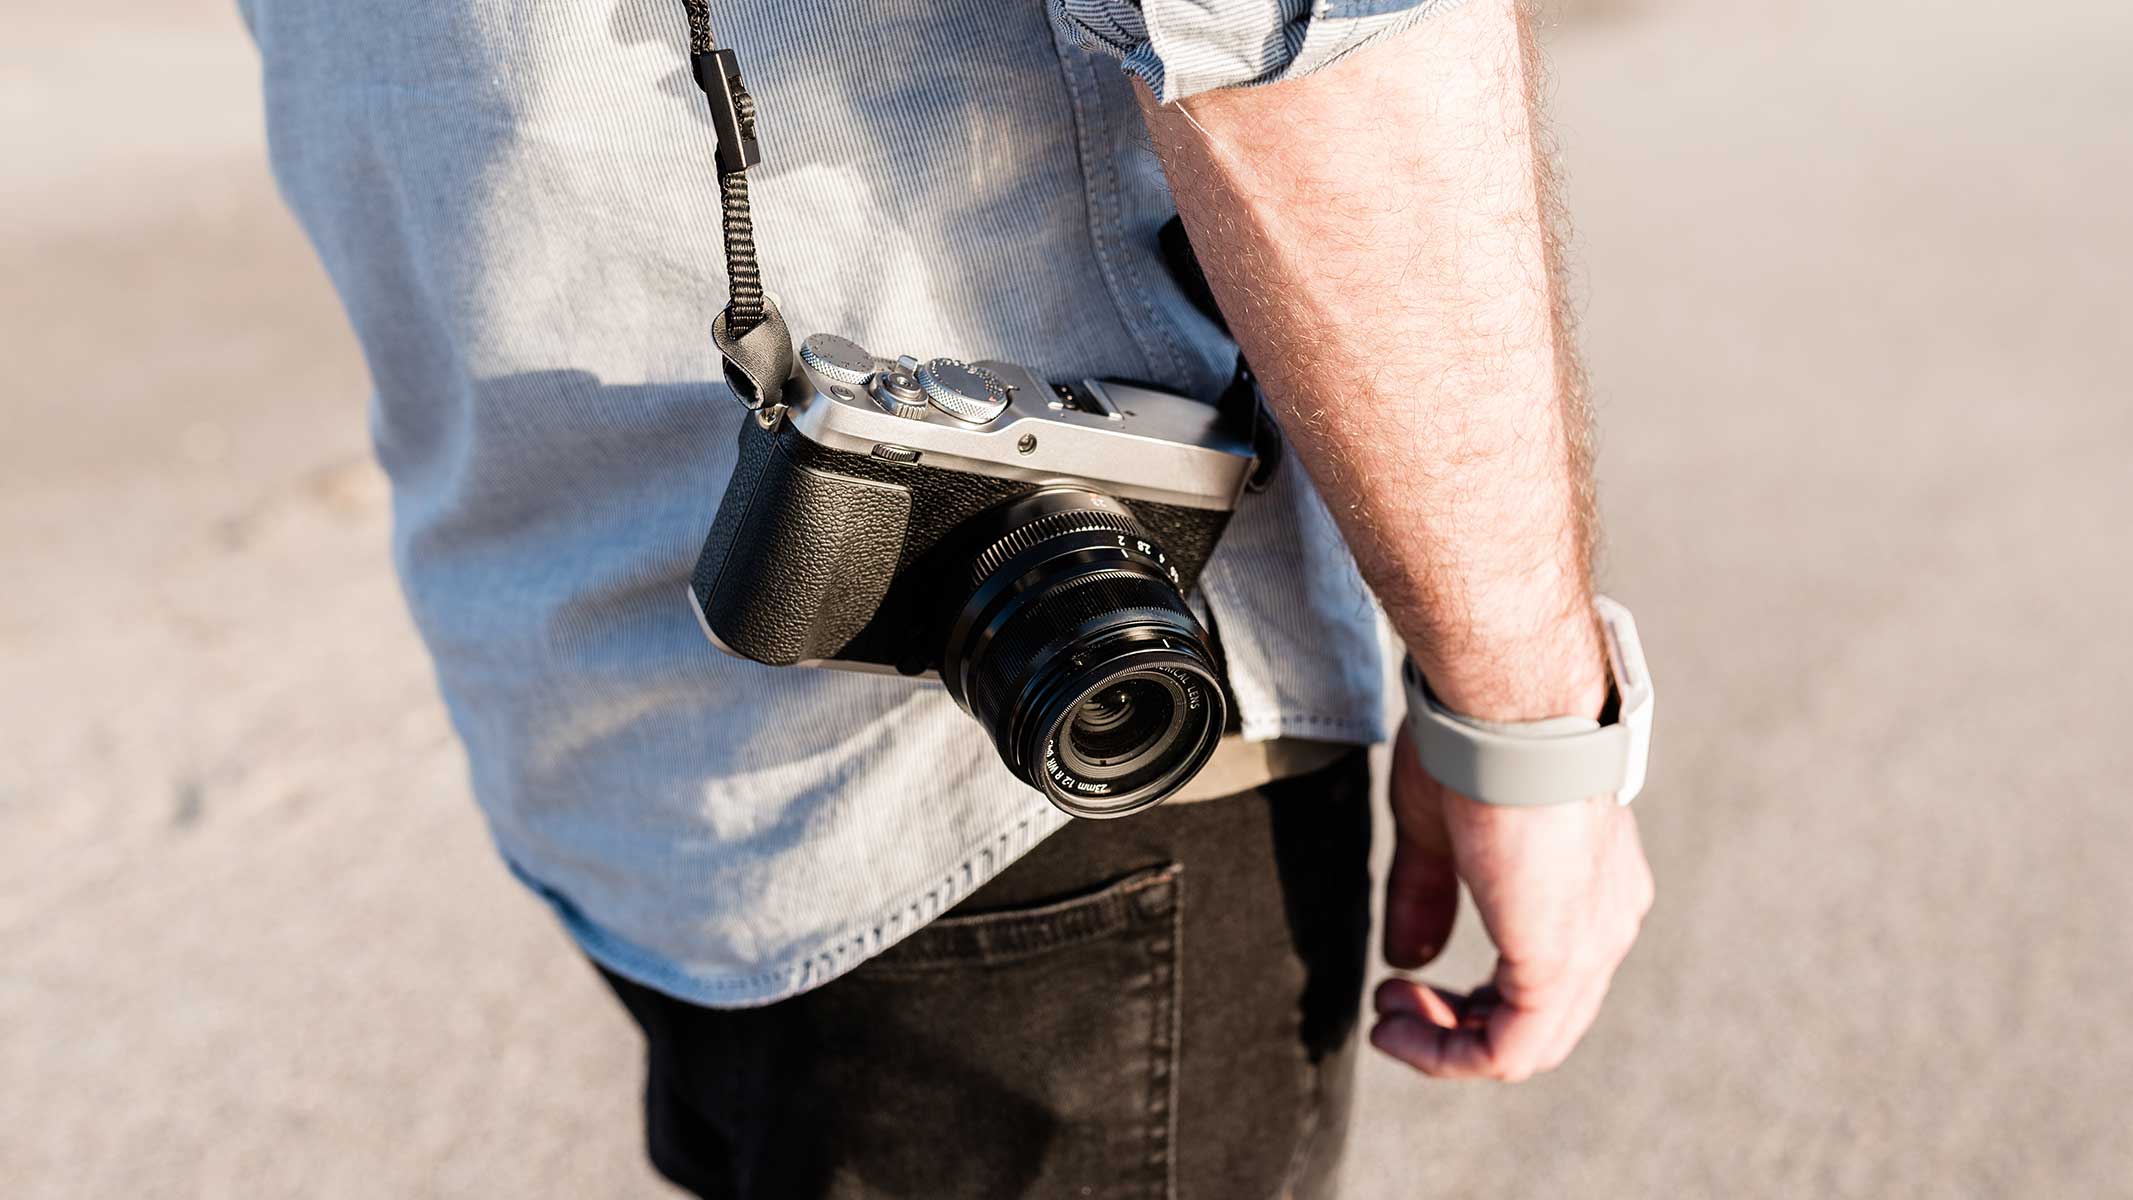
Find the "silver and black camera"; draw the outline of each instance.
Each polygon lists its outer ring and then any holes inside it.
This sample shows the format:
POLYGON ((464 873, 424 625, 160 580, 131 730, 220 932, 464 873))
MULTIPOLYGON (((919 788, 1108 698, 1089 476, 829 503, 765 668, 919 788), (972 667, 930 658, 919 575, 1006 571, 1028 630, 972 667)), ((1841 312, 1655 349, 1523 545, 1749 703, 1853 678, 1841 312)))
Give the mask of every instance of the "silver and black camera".
POLYGON ((1237 404, 1211 405, 1146 386, 1099 379, 1057 385, 1014 363, 880 357, 842 337, 810 336, 782 398, 744 423, 737 465, 692 576, 690 600, 707 635, 721 650, 759 662, 934 675, 991 736, 1008 768, 1068 814, 1119 817, 1162 801, 1202 768, 1223 733, 1228 710, 1216 646, 1185 600, 1262 458, 1237 404))

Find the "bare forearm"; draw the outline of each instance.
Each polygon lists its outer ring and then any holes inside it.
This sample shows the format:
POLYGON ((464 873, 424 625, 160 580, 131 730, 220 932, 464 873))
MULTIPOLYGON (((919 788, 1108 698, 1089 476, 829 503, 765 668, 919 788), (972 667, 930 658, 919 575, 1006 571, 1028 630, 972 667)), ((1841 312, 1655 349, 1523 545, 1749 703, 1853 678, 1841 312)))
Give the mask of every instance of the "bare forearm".
POLYGON ((1262 89, 1216 92, 1163 108, 1142 94, 1150 128, 1211 284, 1293 444, 1341 524, 1366 576, 1435 688, 1454 709, 1503 720, 1597 711, 1606 683, 1590 602, 1590 484, 1579 370, 1563 316, 1545 155, 1539 152, 1532 51, 1511 0, 1478 0, 1307 78, 1262 89))

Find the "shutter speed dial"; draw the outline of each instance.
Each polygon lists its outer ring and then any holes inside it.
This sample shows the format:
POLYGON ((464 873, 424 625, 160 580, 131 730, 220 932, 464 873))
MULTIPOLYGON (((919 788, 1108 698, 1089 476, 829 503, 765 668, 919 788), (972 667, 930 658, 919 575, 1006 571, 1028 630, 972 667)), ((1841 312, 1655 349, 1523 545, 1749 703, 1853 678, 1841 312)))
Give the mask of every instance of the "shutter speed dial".
POLYGON ((916 378, 926 397, 933 407, 958 420, 973 424, 986 424, 997 418, 1009 405, 1008 389, 990 372, 953 358, 936 358, 917 368, 916 378))

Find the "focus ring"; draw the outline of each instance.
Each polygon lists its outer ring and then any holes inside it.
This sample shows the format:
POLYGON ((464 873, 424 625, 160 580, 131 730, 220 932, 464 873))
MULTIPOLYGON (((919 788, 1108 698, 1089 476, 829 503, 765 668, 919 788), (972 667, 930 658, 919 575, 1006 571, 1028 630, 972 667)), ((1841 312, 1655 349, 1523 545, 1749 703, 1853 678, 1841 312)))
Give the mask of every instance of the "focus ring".
POLYGON ((1147 540, 1147 535, 1136 522, 1127 516, 1098 509, 1075 509, 1045 514, 1017 527, 996 541, 976 557, 970 579, 971 587, 982 586, 1001 565, 1016 555, 1052 537, 1081 532, 1105 531, 1147 540))

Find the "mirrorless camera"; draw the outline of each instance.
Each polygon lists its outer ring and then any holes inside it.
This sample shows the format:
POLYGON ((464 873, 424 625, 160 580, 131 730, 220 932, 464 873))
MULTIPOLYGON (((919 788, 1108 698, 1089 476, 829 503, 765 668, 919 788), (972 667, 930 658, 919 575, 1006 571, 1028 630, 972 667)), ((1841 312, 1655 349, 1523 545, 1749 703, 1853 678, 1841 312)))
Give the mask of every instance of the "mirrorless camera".
POLYGON ((1088 379, 1058 385, 1015 363, 880 357, 841 336, 809 336, 783 399, 745 422, 736 467, 693 573, 689 597, 706 634, 720 650, 759 662, 934 675, 990 735, 1007 767, 1064 811, 1082 817, 1118 817, 1158 803, 1188 782, 1216 749, 1228 712, 1216 646, 1185 601, 1256 468, 1252 431, 1233 411, 1135 383, 1088 379))

